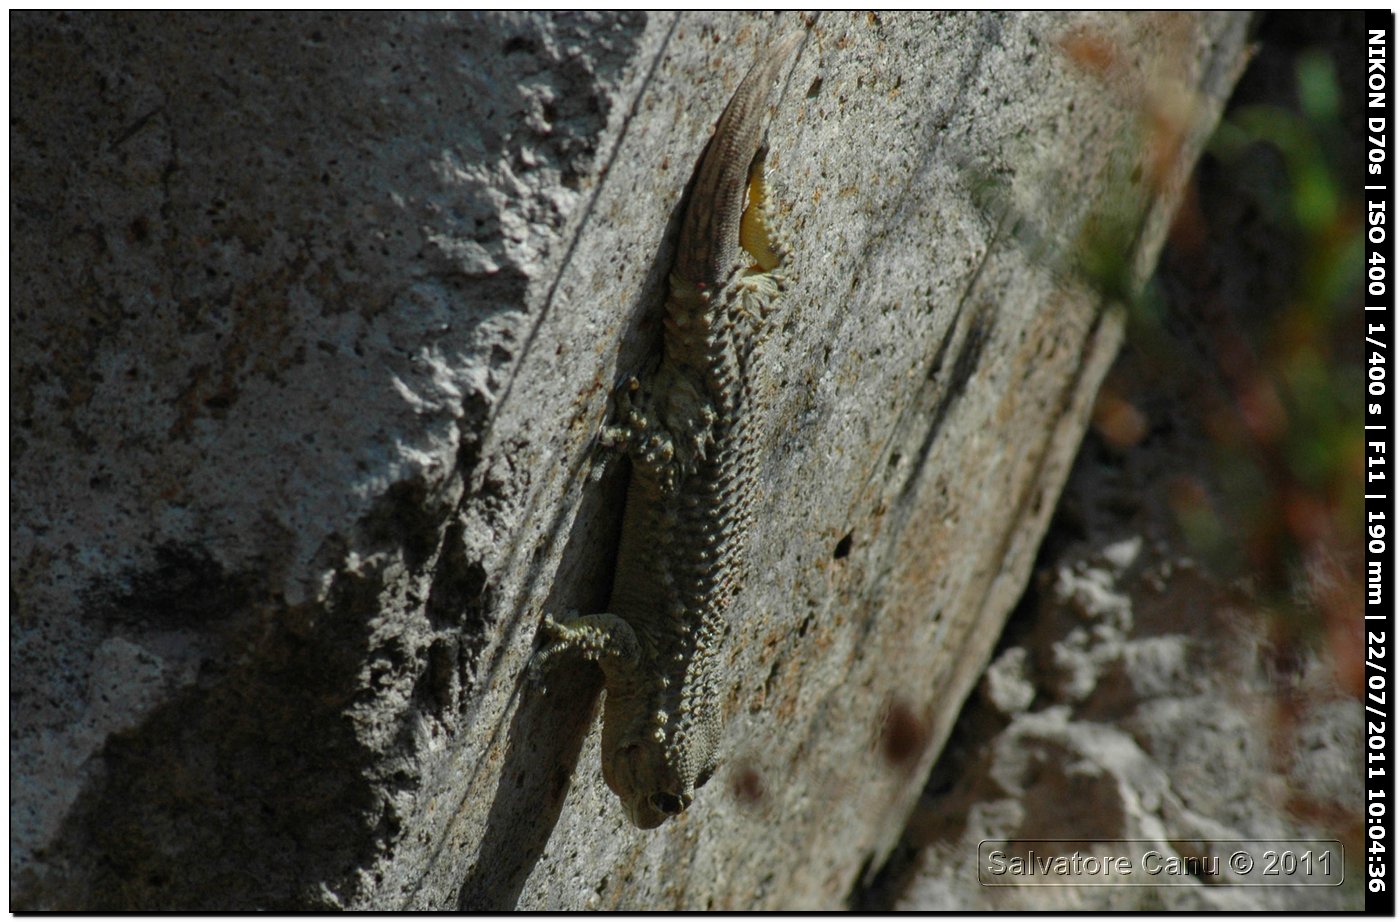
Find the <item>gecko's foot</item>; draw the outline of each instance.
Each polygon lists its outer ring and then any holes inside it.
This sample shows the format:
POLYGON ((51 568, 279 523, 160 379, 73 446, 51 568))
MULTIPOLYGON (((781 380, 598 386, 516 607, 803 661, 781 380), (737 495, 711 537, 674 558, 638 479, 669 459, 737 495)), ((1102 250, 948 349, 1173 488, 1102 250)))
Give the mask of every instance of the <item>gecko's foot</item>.
POLYGON ((654 424, 645 411, 635 405, 632 398, 641 389, 638 377, 630 376, 614 389, 612 397, 613 403, 613 423, 605 424, 599 431, 598 441, 601 446, 627 452, 642 439, 654 424))
POLYGON ((634 681, 641 662, 641 650, 635 632, 624 619, 609 613, 582 615, 570 610, 562 621, 545 614, 538 634, 545 639, 532 657, 527 669, 530 681, 544 689, 543 675, 554 659, 561 657, 576 658, 597 663, 603 670, 605 677, 623 677, 628 681, 634 681))
POLYGON ((647 417, 635 408, 632 402, 632 394, 640 390, 640 381, 634 376, 630 376, 615 388, 612 395, 613 407, 610 417, 611 422, 606 422, 598 429, 595 442, 597 459, 589 474, 590 482, 597 483, 602 480, 614 457, 618 454, 632 454, 639 438, 643 437, 648 424, 647 417))
MULTIPOLYGON (((542 619, 540 628, 537 636, 544 639, 532 655, 527 666, 527 679, 531 684, 539 687, 541 693, 547 693, 546 673, 553 660, 560 655, 568 652, 567 635, 567 628, 547 612, 542 619)), ((575 616, 575 612, 569 612, 571 618, 575 616)))
MULTIPOLYGON (((598 434, 598 444, 604 448, 625 453, 636 466, 644 470, 659 483, 663 491, 672 492, 681 473, 676 470, 677 442, 671 431, 647 404, 644 393, 639 401, 635 395, 641 392, 640 381, 634 376, 628 378, 615 389, 613 397, 614 411, 612 423, 602 426, 598 434)), ((703 457, 704 442, 696 446, 696 451, 703 457)), ((708 431, 710 416, 703 431, 708 431)))
POLYGON ((751 335, 761 335, 765 330, 774 312, 778 298, 785 286, 782 270, 778 268, 770 271, 748 271, 741 274, 736 281, 737 295, 734 301, 734 321, 747 324, 751 335))

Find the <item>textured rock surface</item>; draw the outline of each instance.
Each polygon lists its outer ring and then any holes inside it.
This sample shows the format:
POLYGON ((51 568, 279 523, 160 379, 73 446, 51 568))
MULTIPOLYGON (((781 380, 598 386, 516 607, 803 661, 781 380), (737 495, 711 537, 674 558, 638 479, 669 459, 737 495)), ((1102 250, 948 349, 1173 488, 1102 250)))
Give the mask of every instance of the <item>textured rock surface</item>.
POLYGON ((1152 265, 1177 190, 1240 64, 1245 16, 821 16, 797 61, 769 136, 775 223, 797 278, 773 340, 754 584, 743 595, 725 707, 727 764, 684 819, 652 833, 630 829, 599 778, 595 675, 560 676, 545 699, 520 683, 541 608, 596 610, 606 598, 623 481, 619 469, 592 483, 592 441, 612 382, 651 355, 676 206, 715 116, 758 50, 797 20, 725 15, 114 16, 17 14, 12 20, 11 881, 15 908, 833 906, 890 846, 1019 592, 1119 334, 1116 318, 1066 264, 1112 198, 1127 199, 1131 278, 1152 265), (1161 111, 1147 84, 1200 104, 1161 111))
MULTIPOLYGON (((1139 855, 1150 848, 1175 856, 1197 839, 1339 839, 1351 857, 1362 843, 1349 806, 1361 801, 1361 715, 1353 699, 1338 688, 1331 663, 1315 654, 1281 669, 1266 616, 1236 607, 1231 595, 1160 535, 1145 549, 1140 538, 1115 538, 1102 527, 1059 551, 1029 610, 1017 618, 974 703, 970 704, 906 834, 906 843, 920 850, 915 865, 907 867, 894 908, 908 911, 1000 909, 1345 910, 1361 906, 1360 878, 1351 860, 1343 887, 1216 887, 1189 876, 1158 887, 980 886, 977 869, 977 843, 989 839, 1144 840, 1139 846, 1086 846, 1086 852, 1139 855), (1034 708, 1007 708, 1008 672, 1036 694, 1034 708), (1114 559, 1126 545, 1140 552, 1114 559)), ((1116 519, 1110 507, 1140 486, 1123 483, 1136 475, 1094 460, 1090 449, 1071 482, 1070 502, 1094 504, 1099 526, 1116 519)))

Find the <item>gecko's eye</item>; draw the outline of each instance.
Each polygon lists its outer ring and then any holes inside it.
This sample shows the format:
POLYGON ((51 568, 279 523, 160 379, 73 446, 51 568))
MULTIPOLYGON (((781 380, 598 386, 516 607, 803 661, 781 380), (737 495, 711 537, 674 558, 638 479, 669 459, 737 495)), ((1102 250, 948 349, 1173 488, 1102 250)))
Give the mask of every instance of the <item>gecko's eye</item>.
POLYGON ((667 792, 656 792, 649 797, 649 802, 654 809, 663 814, 673 816, 683 811, 688 804, 682 798, 667 792))

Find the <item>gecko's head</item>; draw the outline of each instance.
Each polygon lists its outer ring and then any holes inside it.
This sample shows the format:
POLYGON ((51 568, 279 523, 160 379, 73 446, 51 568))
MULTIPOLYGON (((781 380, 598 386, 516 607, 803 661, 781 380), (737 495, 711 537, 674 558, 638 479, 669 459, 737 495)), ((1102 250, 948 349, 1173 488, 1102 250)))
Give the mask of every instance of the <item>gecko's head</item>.
POLYGON ((686 811, 693 802, 696 790, 704 785, 717 765, 718 726, 708 698, 701 698, 699 705, 667 707, 665 701, 609 691, 605 700, 602 748, 602 773, 607 786, 619 797, 630 821, 639 828, 651 829, 686 811))
POLYGON ((666 747, 659 743, 644 741, 630 743, 617 748, 605 765, 604 776, 609 787, 618 795, 631 822, 639 828, 650 829, 685 811, 693 801, 695 784, 667 758, 666 747))
POLYGON ((702 757, 701 751, 682 745, 671 745, 652 739, 633 738, 605 752, 603 772, 605 782, 621 801, 630 821, 639 828, 651 829, 684 812, 693 802, 696 790, 705 784, 713 770, 712 760, 702 757))

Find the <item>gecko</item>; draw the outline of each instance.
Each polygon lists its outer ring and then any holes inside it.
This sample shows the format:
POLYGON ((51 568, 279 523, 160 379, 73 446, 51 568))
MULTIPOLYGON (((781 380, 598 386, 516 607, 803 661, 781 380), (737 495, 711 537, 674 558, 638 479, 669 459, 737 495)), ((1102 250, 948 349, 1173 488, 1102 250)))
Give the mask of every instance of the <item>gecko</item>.
POLYGON ((755 494, 757 434, 751 369, 754 353, 783 284, 782 257, 770 238, 766 214, 763 145, 771 86, 807 33, 800 29, 784 36, 762 54, 737 87, 699 160, 681 226, 664 309, 662 358, 650 376, 628 378, 614 391, 612 421, 600 429, 599 444, 627 455, 631 468, 609 612, 542 619, 543 643, 530 664, 536 678, 554 658, 569 655, 596 662, 605 676, 601 773, 634 825, 648 830, 685 811, 719 764, 721 663, 742 583, 755 494))

